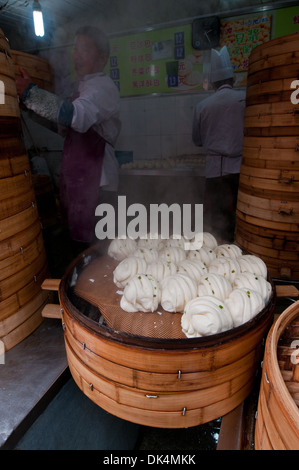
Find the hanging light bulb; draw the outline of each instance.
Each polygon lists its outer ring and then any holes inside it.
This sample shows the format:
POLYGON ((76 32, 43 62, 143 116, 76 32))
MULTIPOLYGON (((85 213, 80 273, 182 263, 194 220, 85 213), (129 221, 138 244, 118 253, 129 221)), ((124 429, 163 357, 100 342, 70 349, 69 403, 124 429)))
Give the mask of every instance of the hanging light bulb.
POLYGON ((41 7, 38 0, 34 0, 33 5, 33 16, 35 32, 36 36, 44 37, 44 29, 43 16, 42 12, 41 7))

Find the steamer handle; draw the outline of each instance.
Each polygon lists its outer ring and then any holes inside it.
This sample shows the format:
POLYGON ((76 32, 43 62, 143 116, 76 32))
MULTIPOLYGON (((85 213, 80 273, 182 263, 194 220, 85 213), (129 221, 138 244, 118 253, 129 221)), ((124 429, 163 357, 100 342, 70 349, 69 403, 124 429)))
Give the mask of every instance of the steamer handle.
POLYGON ((60 307, 60 305, 54 304, 47 304, 43 309, 41 313, 41 314, 43 318, 47 318, 62 319, 62 310, 60 307))
POLYGON ((43 290, 57 291, 59 290, 59 286, 61 281, 60 279, 53 279, 49 278, 51 279, 45 279, 42 284, 41 287, 43 290))
POLYGON ((278 285, 275 287, 276 291, 276 296, 280 298, 283 297, 299 297, 299 291, 295 286, 291 285, 278 285))

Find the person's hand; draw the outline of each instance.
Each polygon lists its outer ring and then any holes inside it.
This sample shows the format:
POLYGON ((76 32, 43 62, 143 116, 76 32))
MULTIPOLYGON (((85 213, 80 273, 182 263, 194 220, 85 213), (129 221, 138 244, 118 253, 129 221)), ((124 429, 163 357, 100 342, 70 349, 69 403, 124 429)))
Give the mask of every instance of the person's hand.
POLYGON ((23 95, 23 94, 26 89, 31 82, 32 84, 32 80, 26 70, 21 67, 19 67, 20 75, 16 76, 16 83, 17 93, 19 96, 21 100, 23 95))

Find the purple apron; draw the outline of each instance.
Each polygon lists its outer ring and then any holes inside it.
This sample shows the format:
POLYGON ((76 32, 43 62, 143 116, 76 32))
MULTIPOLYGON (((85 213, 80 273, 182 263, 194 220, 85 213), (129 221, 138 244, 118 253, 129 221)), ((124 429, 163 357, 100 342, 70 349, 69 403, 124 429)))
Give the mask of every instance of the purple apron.
POLYGON ((60 174, 60 197, 62 213, 68 226, 71 238, 76 241, 91 243, 95 237, 95 210, 99 202, 100 181, 105 148, 105 140, 98 134, 93 129, 89 129, 86 133, 81 133, 69 128, 65 139, 60 174))

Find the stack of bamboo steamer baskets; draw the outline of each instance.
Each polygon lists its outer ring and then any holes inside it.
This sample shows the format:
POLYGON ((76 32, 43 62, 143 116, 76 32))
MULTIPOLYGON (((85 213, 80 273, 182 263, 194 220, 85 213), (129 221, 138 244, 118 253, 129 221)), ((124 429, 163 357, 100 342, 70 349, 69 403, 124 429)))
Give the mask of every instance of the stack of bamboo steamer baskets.
POLYGON ((292 279, 299 279, 299 104, 292 104, 291 96, 294 91, 290 84, 299 78, 299 34, 298 33, 272 40, 255 48, 251 53, 249 63, 244 128, 243 159, 241 167, 236 219, 236 231, 235 240, 242 248, 262 258, 265 262, 272 277, 292 279))
POLYGON ((172 320, 163 317, 159 322, 160 312, 156 313, 156 319, 149 320, 147 332, 140 328, 140 311, 125 320, 134 325, 134 330, 114 329, 106 323, 109 308, 115 306, 108 299, 105 314, 98 307, 97 297, 103 302, 101 293, 97 296, 93 285, 100 287, 99 291, 108 292, 113 284, 113 260, 107 256, 104 244, 100 243, 83 252, 69 267, 61 280, 46 279, 42 288, 58 291, 60 305, 48 304, 42 315, 62 319, 68 364, 73 378, 84 394, 104 410, 120 418, 143 425, 164 428, 185 428, 200 425, 225 415, 237 407, 251 392, 254 386, 257 368, 261 358, 263 340, 272 324, 275 301, 274 288, 268 304, 255 318, 237 328, 214 335, 199 338, 171 337, 172 320), (161 333, 154 337, 156 325, 161 333), (165 338, 165 322, 169 333, 165 338))
MULTIPOLYGON (((33 82, 37 84, 41 88, 53 93, 55 88, 54 81, 54 72, 49 62, 45 59, 35 55, 15 50, 10 50, 14 69, 15 77, 20 76, 20 67, 26 70, 33 82)), ((32 178, 40 217, 43 228, 46 228, 57 223, 56 205, 53 187, 51 179, 48 175, 40 174, 35 174, 32 178)))
POLYGON ((49 297, 41 288, 42 281, 48 276, 47 260, 31 176, 29 160, 24 145, 15 80, 14 68, 9 45, 2 31, 0 29, 0 79, 5 92, 0 105, 0 247, 0 336, 1 346, 8 350, 20 342, 38 327, 42 320, 41 312, 49 297))

